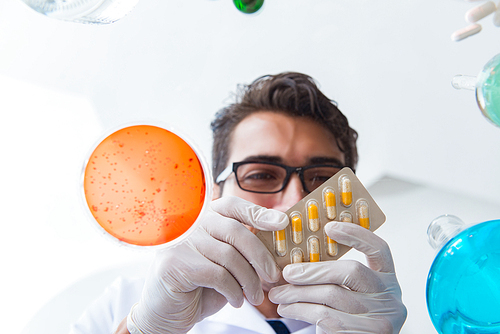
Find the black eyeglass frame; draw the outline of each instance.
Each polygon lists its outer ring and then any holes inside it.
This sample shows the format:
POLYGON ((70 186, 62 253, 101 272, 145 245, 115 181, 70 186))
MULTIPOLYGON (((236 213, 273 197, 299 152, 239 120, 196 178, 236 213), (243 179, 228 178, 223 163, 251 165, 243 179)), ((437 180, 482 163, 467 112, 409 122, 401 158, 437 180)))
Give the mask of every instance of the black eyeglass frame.
POLYGON ((324 167, 337 168, 340 170, 346 166, 337 165, 329 164, 318 164, 299 167, 292 167, 279 163, 267 161, 242 161, 240 162, 234 162, 230 165, 223 171, 219 175, 216 180, 216 184, 223 182, 234 172, 236 181, 240 189, 247 192, 265 194, 273 194, 278 193, 285 189, 289 182, 291 175, 296 172, 301 182, 303 189, 308 193, 312 192, 308 188, 305 182, 304 177, 304 171, 314 168, 324 167), (244 189, 240 184, 237 175, 237 171, 238 167, 246 164, 250 164, 253 163, 263 164, 277 166, 284 168, 286 171, 286 175, 283 181, 282 186, 279 190, 274 191, 270 192, 258 191, 244 189))

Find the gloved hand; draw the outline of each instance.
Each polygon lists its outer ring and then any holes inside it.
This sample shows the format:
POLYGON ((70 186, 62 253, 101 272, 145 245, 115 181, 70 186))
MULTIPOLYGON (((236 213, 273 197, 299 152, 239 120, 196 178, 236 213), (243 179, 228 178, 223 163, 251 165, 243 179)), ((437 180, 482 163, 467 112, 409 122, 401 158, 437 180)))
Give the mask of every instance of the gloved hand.
POLYGON ((264 298, 259 277, 269 282, 276 282, 280 277, 280 271, 270 253, 258 238, 242 224, 245 224, 260 230, 282 230, 289 222, 285 214, 275 210, 266 209, 236 197, 229 197, 213 201, 210 210, 204 215, 198 228, 184 241, 175 247, 159 251, 147 278, 140 302, 133 307, 127 320, 127 326, 132 334, 137 329, 142 333, 185 333, 204 318, 217 312, 228 302, 235 307, 240 307, 243 303, 245 295, 249 302, 255 305, 261 304, 264 298))
POLYGON ((350 260, 327 261, 318 263, 308 263, 292 264, 285 267, 283 271, 283 277, 289 284, 271 289, 269 293, 269 299, 278 305, 278 312, 281 316, 305 321, 318 326, 317 332, 336 333, 371 333, 382 334, 399 332, 406 319, 407 311, 401 300, 401 290, 396 277, 391 253, 385 241, 368 230, 352 223, 330 222, 325 227, 325 231, 328 236, 339 243, 350 246, 365 254, 368 267, 356 261, 350 260))

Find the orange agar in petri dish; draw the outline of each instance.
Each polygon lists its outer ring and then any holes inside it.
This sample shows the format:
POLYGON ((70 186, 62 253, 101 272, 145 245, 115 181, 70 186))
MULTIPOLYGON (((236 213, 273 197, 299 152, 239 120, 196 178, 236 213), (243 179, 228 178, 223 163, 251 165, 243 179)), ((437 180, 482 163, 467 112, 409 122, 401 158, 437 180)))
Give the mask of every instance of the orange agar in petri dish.
POLYGON ((160 245, 174 240, 185 233, 195 222, 203 207, 206 193, 206 180, 201 162, 192 148, 181 138, 172 132, 159 127, 148 125, 134 125, 119 130, 108 136, 95 148, 86 165, 83 184, 86 201, 91 213, 99 225, 108 233, 119 240, 132 245, 147 246, 160 245))

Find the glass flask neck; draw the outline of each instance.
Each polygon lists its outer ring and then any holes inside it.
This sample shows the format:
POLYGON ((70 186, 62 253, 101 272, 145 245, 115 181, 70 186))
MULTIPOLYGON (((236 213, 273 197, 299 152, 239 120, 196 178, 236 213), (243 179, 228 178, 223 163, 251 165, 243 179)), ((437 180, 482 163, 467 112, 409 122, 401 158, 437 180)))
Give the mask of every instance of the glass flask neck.
POLYGON ((457 75, 453 77, 452 82, 452 86, 456 89, 460 89, 475 90, 476 88, 477 77, 475 76, 459 75, 457 75))
POLYGON ((428 242, 434 249, 438 250, 442 248, 447 242, 465 228, 465 223, 459 218, 455 216, 451 215, 443 215, 434 219, 430 224, 427 230, 428 242))

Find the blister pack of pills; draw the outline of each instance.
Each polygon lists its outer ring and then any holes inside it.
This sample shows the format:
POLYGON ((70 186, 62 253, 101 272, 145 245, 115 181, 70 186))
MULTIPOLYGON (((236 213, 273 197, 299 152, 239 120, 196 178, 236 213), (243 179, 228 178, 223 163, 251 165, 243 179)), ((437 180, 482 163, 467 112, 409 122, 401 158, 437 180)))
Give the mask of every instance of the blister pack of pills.
POLYGON ((342 221, 358 224, 372 231, 380 227, 385 221, 385 216, 368 192, 350 168, 345 167, 319 187, 289 209, 286 213, 289 218, 289 225, 283 230, 274 232, 264 231, 259 231, 256 236, 263 242, 273 255, 279 267, 283 269, 285 265, 292 263, 325 261, 338 259, 348 251, 350 247, 339 244, 328 237, 324 231, 324 226, 331 221, 342 221))

